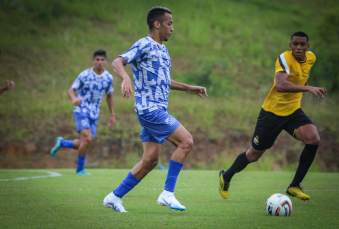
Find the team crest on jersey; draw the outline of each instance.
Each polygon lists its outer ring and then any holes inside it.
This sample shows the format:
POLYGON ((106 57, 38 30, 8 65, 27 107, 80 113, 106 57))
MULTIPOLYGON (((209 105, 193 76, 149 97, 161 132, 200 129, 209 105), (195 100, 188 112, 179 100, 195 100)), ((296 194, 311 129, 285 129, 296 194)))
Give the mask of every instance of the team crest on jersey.
POLYGON ((259 137, 257 135, 253 140, 253 141, 257 146, 259 143, 259 137))

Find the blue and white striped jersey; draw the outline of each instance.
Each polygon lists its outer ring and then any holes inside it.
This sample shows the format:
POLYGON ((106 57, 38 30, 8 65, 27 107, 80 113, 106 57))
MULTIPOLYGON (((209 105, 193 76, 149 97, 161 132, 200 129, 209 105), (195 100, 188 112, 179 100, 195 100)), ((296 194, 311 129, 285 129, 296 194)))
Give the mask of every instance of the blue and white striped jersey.
POLYGON ((170 80, 171 60, 167 49, 164 44, 160 44, 149 37, 145 37, 136 42, 132 47, 121 55, 131 66, 134 74, 133 79, 135 87, 135 110, 138 115, 142 115, 155 110, 159 107, 164 107, 167 111, 168 102, 168 98, 170 90, 171 78, 170 80))
POLYGON ((89 114, 92 119, 96 119, 99 118, 100 109, 101 103, 104 93, 110 94, 114 91, 113 86, 113 77, 106 69, 101 75, 97 75, 93 70, 93 67, 80 73, 72 85, 72 89, 77 90, 77 97, 83 100, 80 106, 74 106, 73 112, 77 112, 89 114))

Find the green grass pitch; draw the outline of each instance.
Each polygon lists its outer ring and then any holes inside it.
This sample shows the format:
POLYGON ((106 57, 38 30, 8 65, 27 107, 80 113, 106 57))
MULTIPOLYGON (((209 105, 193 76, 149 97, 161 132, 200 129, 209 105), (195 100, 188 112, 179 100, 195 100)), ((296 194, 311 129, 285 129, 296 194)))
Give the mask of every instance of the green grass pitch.
POLYGON ((202 170, 183 170, 179 176, 175 193, 178 200, 186 207, 186 211, 182 212, 173 210, 157 205, 157 199, 162 190, 166 177, 167 171, 154 170, 133 190, 123 198, 123 204, 128 213, 121 214, 103 206, 102 202, 104 197, 118 185, 127 174, 129 170, 99 169, 87 169, 93 176, 75 176, 75 169, 57 169, 53 170, 0 170, 0 222, 1 228, 338 228, 339 222, 339 173, 309 173, 303 183, 305 192, 311 196, 311 201, 302 201, 291 197, 293 208, 291 216, 285 217, 268 216, 265 211, 265 204, 268 197, 275 193, 285 193, 286 188, 294 176, 294 172, 256 172, 244 171, 236 175, 231 182, 229 199, 225 200, 220 197, 218 191, 218 171, 202 170), (47 172, 59 172, 62 176, 51 177, 47 172), (41 177, 33 179, 22 179, 22 177, 30 178, 41 177))

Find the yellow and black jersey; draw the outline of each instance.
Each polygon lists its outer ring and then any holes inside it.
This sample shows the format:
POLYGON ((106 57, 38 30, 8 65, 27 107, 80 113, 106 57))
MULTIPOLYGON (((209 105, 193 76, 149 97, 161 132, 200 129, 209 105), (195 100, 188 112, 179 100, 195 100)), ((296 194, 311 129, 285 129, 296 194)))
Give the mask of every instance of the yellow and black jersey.
MULTIPOLYGON (((294 58, 291 51, 286 51, 280 55, 276 62, 275 67, 275 73, 280 72, 285 72, 289 75, 287 81, 288 81, 296 85, 302 86, 306 84, 310 73, 311 68, 315 62, 316 58, 312 52, 308 51, 306 53, 306 57, 304 61, 300 62, 294 58)), ((302 92, 293 93, 289 92, 277 92, 275 85, 275 77, 274 80, 274 84, 264 103, 262 107, 265 111, 271 112, 279 116, 287 116, 291 114, 299 108, 300 108, 300 103, 302 96, 302 92)))

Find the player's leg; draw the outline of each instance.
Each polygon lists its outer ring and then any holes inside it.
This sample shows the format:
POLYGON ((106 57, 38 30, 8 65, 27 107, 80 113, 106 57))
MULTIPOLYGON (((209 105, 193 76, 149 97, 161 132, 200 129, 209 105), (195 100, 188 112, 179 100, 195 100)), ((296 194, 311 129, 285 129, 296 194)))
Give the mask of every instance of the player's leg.
POLYGON ((152 170, 157 166, 160 153, 163 145, 159 143, 151 142, 142 142, 143 148, 143 157, 141 161, 140 161, 132 168, 131 173, 140 181, 152 170))
POLYGON ((55 156, 60 149, 64 147, 65 148, 78 149, 81 143, 81 141, 80 139, 70 140, 66 140, 59 136, 59 137, 56 138, 56 143, 52 149, 51 150, 51 156, 55 156))
POLYGON ((219 192, 222 198, 227 199, 229 194, 229 190, 230 182, 233 176, 247 167, 248 164, 257 161, 263 154, 267 149, 271 148, 275 140, 280 133, 283 129, 284 123, 284 119, 271 113, 261 109, 258 118, 254 133, 252 139, 252 144, 248 150, 238 155, 238 156, 232 165, 228 170, 222 169, 219 173, 219 192))
POLYGON ((230 182, 233 176, 237 173, 241 171, 246 168, 248 164, 258 161, 265 151, 266 150, 257 150, 251 146, 250 147, 247 151, 240 154, 238 156, 232 165, 223 175, 224 179, 226 182, 230 182))
MULTIPOLYGON (((81 140, 77 139, 73 140, 66 140, 59 136, 59 137, 56 138, 56 142, 55 146, 51 149, 51 156, 55 156, 60 149, 64 147, 65 148, 78 149, 81 143, 81 140)), ((77 129, 78 133, 79 132, 83 129, 91 128, 91 123, 89 118, 88 120, 88 117, 78 112, 74 112, 74 117, 77 129)))
POLYGON ((190 152, 192 148, 193 144, 193 139, 190 133, 181 125, 166 139, 170 142, 177 147, 173 154, 172 153, 171 159, 169 163, 169 167, 167 177, 165 184, 164 191, 160 195, 158 199, 158 203, 164 206, 168 206, 170 209, 174 209, 184 211, 186 206, 181 205, 174 195, 175 188, 178 176, 183 166, 184 161, 190 152))
POLYGON ((316 154, 316 152, 320 143, 320 137, 317 129, 313 123, 304 113, 301 109, 298 109, 295 114, 293 119, 289 125, 286 129, 287 133, 288 132, 297 139, 303 142, 305 146, 301 154, 298 167, 296 173, 292 182, 286 190, 287 194, 297 197, 298 199, 307 200, 311 197, 307 195, 302 191, 300 184, 303 180, 312 164, 316 154))
POLYGON ((84 166, 86 161, 86 156, 87 152, 91 145, 94 138, 95 138, 97 127, 97 119, 92 119, 86 114, 75 112, 74 111, 74 116, 76 124, 77 130, 80 134, 80 140, 75 140, 71 143, 73 144, 74 148, 78 149, 78 159, 77 164, 76 175, 91 175, 84 170, 84 166))
POLYGON ((81 140, 80 143, 78 150, 78 159, 77 164, 76 175, 92 175, 88 173, 84 170, 84 168, 85 164, 87 155, 86 157, 87 152, 91 145, 93 141, 92 134, 90 129, 84 129, 80 131, 81 140))
POLYGON ((132 169, 127 176, 122 182, 113 192, 117 197, 121 198, 125 195, 131 190, 157 165, 160 151, 161 151, 162 146, 163 145, 158 143, 152 142, 142 142, 144 153, 143 151, 143 156, 142 160, 137 163, 132 169))
MULTIPOLYGON (((144 153, 143 151, 143 156, 142 160, 137 163, 128 174, 125 178, 120 184, 120 185, 104 198, 103 204, 111 208, 117 212, 126 212, 122 204, 121 198, 134 188, 146 175, 157 165, 159 156, 162 146, 162 144, 154 142, 142 142, 144 153)), ((145 131, 143 127, 141 136, 145 136, 145 131)))
POLYGON ((257 150, 252 147, 254 146, 250 146, 250 147, 247 151, 240 154, 238 156, 234 162, 228 170, 222 169, 219 173, 219 192, 222 198, 227 199, 229 194, 229 190, 230 182, 233 176, 237 173, 238 173, 247 167, 247 165, 258 160, 263 154, 266 150, 257 150))
POLYGON ((299 127, 296 131, 295 133, 295 137, 300 140, 305 144, 305 146, 301 154, 298 168, 295 176, 291 184, 291 186, 299 185, 302 181, 306 175, 308 170, 313 162, 314 159, 319 145, 320 143, 320 137, 316 127, 315 126, 311 124, 307 124, 307 125, 299 127))

